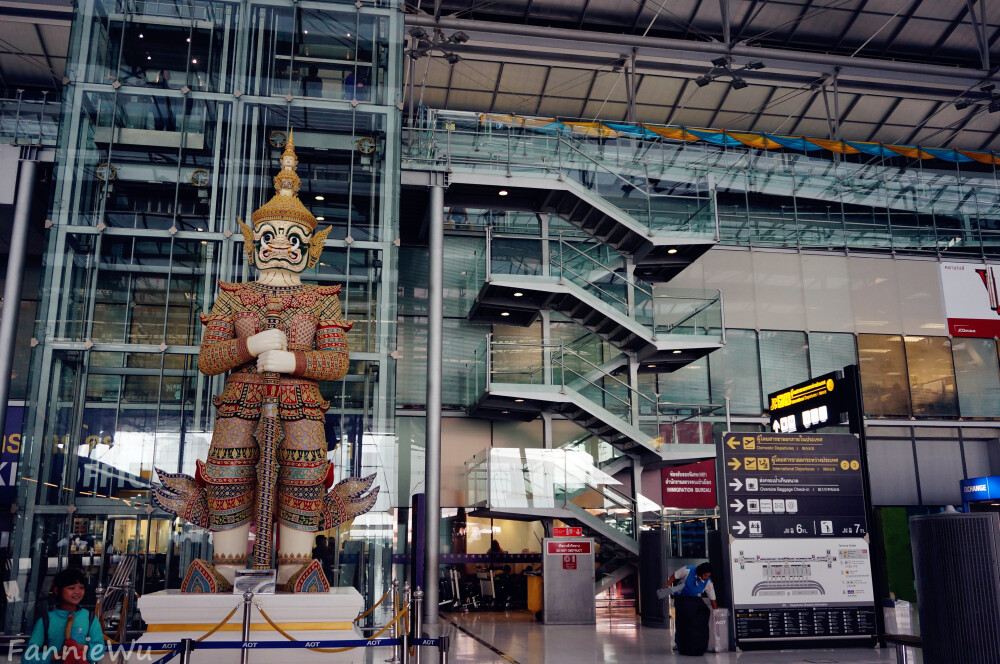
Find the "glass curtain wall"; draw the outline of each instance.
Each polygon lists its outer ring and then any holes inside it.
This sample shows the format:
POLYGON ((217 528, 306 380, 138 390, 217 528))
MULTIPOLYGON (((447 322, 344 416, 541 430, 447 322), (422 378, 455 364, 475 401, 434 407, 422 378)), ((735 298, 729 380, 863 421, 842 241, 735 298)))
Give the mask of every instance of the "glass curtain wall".
POLYGON ((255 278, 244 259, 237 218, 245 219, 273 194, 272 178, 288 133, 293 129, 302 185, 300 196, 322 225, 333 226, 317 268, 304 274, 305 282, 340 285, 345 318, 356 322, 348 336, 352 362, 347 378, 321 387, 331 406, 327 414, 327 437, 338 477, 376 472, 382 491, 376 509, 339 533, 340 585, 355 585, 370 600, 386 583, 393 522, 387 511, 395 499, 393 417, 396 268, 402 18, 393 1, 81 0, 77 5, 70 45, 55 181, 30 380, 12 574, 22 601, 10 604, 5 627, 12 632, 31 625, 36 601, 46 594, 53 574, 69 562, 81 565, 95 587, 126 554, 138 555, 133 581, 139 594, 178 586, 191 558, 211 556, 211 536, 153 508, 148 499, 154 468, 191 474, 208 449, 214 418, 212 397, 221 391, 223 378, 200 375, 196 362, 202 331, 198 315, 210 308, 221 282, 255 278))

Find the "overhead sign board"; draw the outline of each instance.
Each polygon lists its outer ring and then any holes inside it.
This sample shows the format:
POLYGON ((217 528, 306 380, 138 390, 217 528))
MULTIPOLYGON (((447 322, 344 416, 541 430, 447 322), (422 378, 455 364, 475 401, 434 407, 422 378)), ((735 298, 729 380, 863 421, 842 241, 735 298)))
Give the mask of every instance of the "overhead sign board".
POLYGON ((842 372, 838 371, 820 376, 768 395, 768 408, 770 415, 770 429, 776 433, 791 433, 811 431, 827 426, 834 426, 846 423, 849 400, 852 388, 850 381, 845 381, 842 372))
POLYGON ((717 500, 715 481, 715 463, 714 459, 661 469, 662 503, 664 507, 693 509, 694 508, 709 509, 716 508, 717 500))
POLYGON ((874 590, 860 443, 854 434, 817 434, 725 433, 721 449, 725 526, 728 532, 729 557, 736 639, 746 644, 813 639, 870 639, 876 635, 876 594, 874 590))

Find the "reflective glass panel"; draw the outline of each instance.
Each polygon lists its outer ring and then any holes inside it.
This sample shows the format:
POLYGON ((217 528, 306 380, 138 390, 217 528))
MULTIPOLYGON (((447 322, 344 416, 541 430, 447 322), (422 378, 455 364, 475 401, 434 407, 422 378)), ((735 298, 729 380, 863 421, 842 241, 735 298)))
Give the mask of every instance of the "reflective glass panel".
POLYGON ((787 331, 760 331, 759 337, 761 372, 764 396, 787 387, 807 380, 809 376, 808 344, 804 333, 787 331))
POLYGON ((951 341, 955 370, 960 413, 962 417, 1000 417, 1000 368, 998 364, 996 341, 992 339, 955 338, 951 341))
POLYGON ((896 335, 858 334, 858 352, 865 412, 869 417, 905 417, 910 415, 910 398, 902 336, 896 335))
POLYGON ((760 415, 763 411, 758 354, 757 335, 754 330, 727 330, 727 343, 708 357, 711 380, 711 396, 714 403, 722 403, 724 397, 729 397, 731 409, 734 414, 751 415, 760 415))
POLYGON ((911 396, 914 416, 921 417, 958 417, 958 407, 951 344, 951 340, 946 337, 932 337, 904 336, 911 396))
POLYGON ((849 365, 858 363, 854 335, 847 333, 820 333, 810 332, 808 336, 810 367, 810 375, 813 377, 840 370, 849 365))

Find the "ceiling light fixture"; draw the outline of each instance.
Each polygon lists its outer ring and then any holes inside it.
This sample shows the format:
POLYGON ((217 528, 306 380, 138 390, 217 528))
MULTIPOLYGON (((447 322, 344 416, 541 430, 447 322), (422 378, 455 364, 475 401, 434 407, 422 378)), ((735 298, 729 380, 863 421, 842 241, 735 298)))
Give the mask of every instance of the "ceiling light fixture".
POLYGON ((672 354, 679 354, 683 351, 679 350, 674 350, 673 349, 672 354))
POLYGON ((985 106, 988 113, 1000 112, 1000 95, 996 91, 996 87, 993 83, 979 86, 979 90, 971 90, 966 92, 955 101, 954 105, 956 110, 964 110, 973 106, 979 107, 985 106))
POLYGON ((501 189, 498 193, 499 196, 507 196, 509 192, 506 190, 501 189))
POLYGON ((749 83, 743 78, 737 75, 741 71, 757 70, 764 69, 766 65, 761 61, 750 61, 740 67, 734 67, 733 56, 727 55, 711 60, 712 68, 704 74, 694 79, 696 84, 700 87, 708 86, 711 82, 725 78, 729 78, 731 87, 736 90, 748 87, 749 83))
POLYGON ((315 218, 317 219, 315 220, 320 221, 325 221, 325 217, 321 216, 319 216, 315 218))
POLYGON ((512 294, 515 297, 522 297, 524 293, 520 292, 516 292, 512 294))
POLYGON ((325 197, 321 195, 316 195, 315 198, 316 201, 321 201, 325 200, 325 197))
POLYGON ((526 400, 522 399, 515 399, 514 401, 517 403, 522 403, 526 400))
POLYGON ((679 251, 675 248, 671 248, 666 252, 669 254, 675 254, 679 251))
POLYGON ((510 316, 510 313, 508 312, 501 312, 500 315, 502 317, 506 317, 510 316))

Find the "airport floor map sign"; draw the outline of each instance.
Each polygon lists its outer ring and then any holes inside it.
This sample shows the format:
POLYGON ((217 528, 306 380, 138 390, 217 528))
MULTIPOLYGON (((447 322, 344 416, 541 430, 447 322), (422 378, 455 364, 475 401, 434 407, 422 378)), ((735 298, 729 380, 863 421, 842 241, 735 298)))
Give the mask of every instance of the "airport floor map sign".
POLYGON ((749 644, 802 639, 846 639, 871 638, 876 632, 876 600, 873 584, 859 441, 853 434, 768 434, 724 433, 722 447, 725 516, 723 525, 727 528, 736 640, 749 644))

